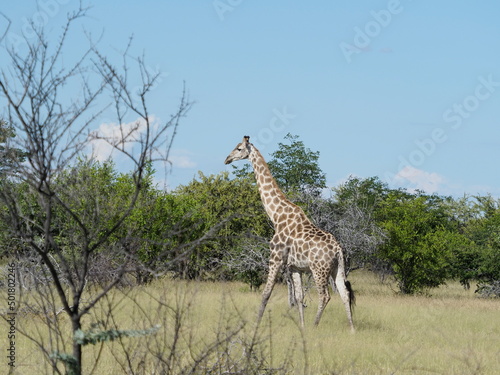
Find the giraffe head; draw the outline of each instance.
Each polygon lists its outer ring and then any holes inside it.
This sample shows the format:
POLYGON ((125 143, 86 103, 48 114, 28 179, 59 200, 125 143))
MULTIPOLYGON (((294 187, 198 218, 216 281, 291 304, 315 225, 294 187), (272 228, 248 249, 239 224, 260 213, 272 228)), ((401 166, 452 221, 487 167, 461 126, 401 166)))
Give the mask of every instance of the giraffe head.
POLYGON ((244 136, 243 141, 237 145, 233 151, 229 154, 225 160, 225 164, 229 164, 235 161, 246 159, 249 157, 251 150, 251 145, 249 141, 250 137, 248 136, 244 136))

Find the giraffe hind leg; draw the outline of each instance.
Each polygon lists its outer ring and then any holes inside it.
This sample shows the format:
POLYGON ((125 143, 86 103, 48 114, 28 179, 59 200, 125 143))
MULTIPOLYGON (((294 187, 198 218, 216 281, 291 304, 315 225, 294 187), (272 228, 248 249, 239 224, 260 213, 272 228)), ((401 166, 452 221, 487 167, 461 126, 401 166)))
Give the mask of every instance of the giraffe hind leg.
POLYGON ((352 332, 354 332, 354 328, 352 316, 352 305, 355 300, 353 291, 350 282, 346 280, 345 276, 343 272, 337 272, 336 278, 336 282, 335 282, 341 298, 343 302, 350 326, 352 332))
POLYGON ((318 292, 319 303, 318 304, 318 308, 314 324, 318 325, 324 310, 328 303, 330 299, 330 294, 328 288, 328 284, 329 280, 328 275, 319 275, 313 274, 318 292))

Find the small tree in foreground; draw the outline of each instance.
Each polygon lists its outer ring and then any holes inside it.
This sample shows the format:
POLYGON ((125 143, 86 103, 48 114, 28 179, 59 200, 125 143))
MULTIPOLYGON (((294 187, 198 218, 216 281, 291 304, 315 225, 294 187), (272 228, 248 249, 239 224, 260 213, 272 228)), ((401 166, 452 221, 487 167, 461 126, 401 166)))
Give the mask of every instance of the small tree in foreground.
MULTIPOLYGON (((0 89, 7 112, 6 119, 16 132, 15 147, 25 152, 26 160, 13 157, 4 171, 0 194, 3 205, 2 213, 12 236, 18 240, 19 256, 29 256, 36 271, 34 286, 35 300, 26 306, 42 316, 52 339, 48 341, 42 337, 30 336, 44 353, 55 373, 62 373, 56 362, 63 359, 67 373, 81 374, 83 370, 82 353, 84 346, 95 331, 84 326, 83 320, 106 295, 118 285, 134 263, 136 256, 131 237, 112 242, 113 236, 121 227, 134 208, 145 186, 145 176, 149 164, 156 160, 167 161, 170 147, 179 122, 191 105, 183 94, 177 107, 169 119, 162 123, 154 119, 147 106, 147 99, 160 75, 151 75, 142 58, 132 60, 127 49, 123 54, 121 69, 114 66, 98 49, 92 41, 73 64, 63 56, 71 26, 87 14, 82 7, 68 17, 59 39, 48 38, 42 27, 31 23, 33 34, 25 38, 26 49, 19 53, 15 47, 7 48, 9 66, 3 68, 0 74, 0 89), (95 191, 80 178, 67 176, 63 185, 57 181, 95 141, 103 142, 127 159, 132 169, 130 173, 132 184, 120 203, 110 211, 104 209, 104 195, 97 196, 95 191), (114 251, 116 264, 111 278, 97 290, 90 290, 87 281, 97 255, 104 248, 114 251), (90 132, 90 128, 106 108, 115 108, 116 128, 113 133, 90 132), (71 322, 72 341, 68 342, 58 323, 57 316, 62 310, 71 322), (137 68, 137 77, 142 80, 139 86, 128 81, 133 68, 137 68)), ((134 335, 139 333, 115 330, 116 335, 134 335)), ((113 339, 110 332, 106 339, 113 339)))

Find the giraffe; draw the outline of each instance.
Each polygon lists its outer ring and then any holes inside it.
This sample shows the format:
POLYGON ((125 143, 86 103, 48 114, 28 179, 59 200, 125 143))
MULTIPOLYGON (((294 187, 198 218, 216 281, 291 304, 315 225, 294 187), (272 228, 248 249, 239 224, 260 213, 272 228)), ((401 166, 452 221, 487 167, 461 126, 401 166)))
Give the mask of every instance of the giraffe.
POLYGON ((318 228, 312 224, 301 208, 289 201, 278 186, 269 169, 268 165, 259 151, 249 140, 250 136, 245 136, 225 160, 226 165, 238 160, 249 159, 253 167, 261 199, 266 212, 273 224, 275 233, 270 242, 270 254, 268 278, 262 294, 262 299, 257 322, 260 323, 275 284, 279 272, 284 266, 291 274, 292 297, 294 295, 299 311, 300 323, 304 327, 304 298, 301 274, 307 271, 311 272, 318 291, 319 299, 318 308, 314 324, 318 325, 324 310, 330 299, 328 287, 330 277, 332 276, 344 305, 351 330, 354 333, 354 327, 352 319, 352 304, 354 300, 354 294, 350 284, 345 275, 345 263, 343 250, 333 235, 318 228))

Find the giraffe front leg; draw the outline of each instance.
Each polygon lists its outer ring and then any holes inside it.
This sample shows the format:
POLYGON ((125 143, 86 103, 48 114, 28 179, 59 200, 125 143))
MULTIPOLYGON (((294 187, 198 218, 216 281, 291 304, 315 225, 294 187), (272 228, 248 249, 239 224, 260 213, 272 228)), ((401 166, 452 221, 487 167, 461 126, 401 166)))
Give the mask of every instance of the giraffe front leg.
POLYGON ((301 273, 299 272, 292 272, 292 280, 294 292, 295 300, 299 310, 299 314, 301 326, 304 327, 304 294, 303 290, 301 273))
POLYGON ((287 282, 288 295, 288 299, 289 307, 294 307, 297 303, 295 293, 294 286, 290 270, 289 270, 287 266, 287 270, 285 274, 286 284, 287 282))
POLYGON ((283 263, 282 260, 277 260, 275 261, 271 260, 269 266, 269 272, 266 284, 263 291, 262 295, 262 299, 258 315, 257 323, 259 324, 262 318, 273 289, 279 272, 283 263))

